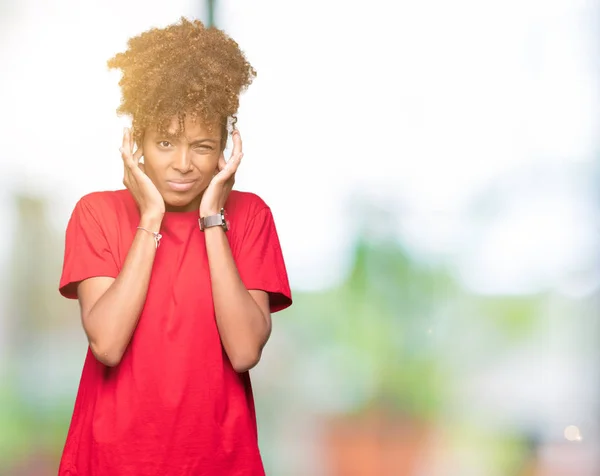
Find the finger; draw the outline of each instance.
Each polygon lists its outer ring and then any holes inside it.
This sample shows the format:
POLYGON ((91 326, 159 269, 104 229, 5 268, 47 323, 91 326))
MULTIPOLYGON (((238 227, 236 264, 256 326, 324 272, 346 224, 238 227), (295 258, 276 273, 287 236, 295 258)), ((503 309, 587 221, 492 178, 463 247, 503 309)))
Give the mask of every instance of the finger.
POLYGON ((221 153, 221 154, 218 160, 218 171, 219 171, 223 170, 226 166, 227 162, 226 162, 224 157, 224 153, 221 153))
POLYGON ((129 132, 129 148, 131 155, 132 153, 133 155, 135 142, 134 137, 133 131, 130 127, 129 132))
MULTIPOLYGON (((234 175, 234 171, 230 167, 226 167, 218 173, 213 179, 214 182, 222 185, 226 183, 234 175)), ((231 161, 227 163, 229 164, 231 161)))
POLYGON ((123 129, 122 149, 126 152, 130 150, 130 135, 128 127, 123 129))
POLYGON ((239 154, 236 156, 231 158, 229 162, 227 162, 227 164, 224 170, 228 172, 228 178, 233 177, 237 171, 243 157, 243 154, 239 154))
POLYGON ((232 178, 235 174, 239 166, 241 160, 244 154, 240 154, 234 157, 233 157, 227 162, 225 166, 213 179, 215 182, 223 184, 232 178))
POLYGON ((124 162, 127 166, 131 166, 132 162, 133 162, 131 154, 130 143, 130 135, 129 131, 126 127, 123 132, 123 136, 122 145, 119 150, 121 154, 122 158, 124 162))
POLYGON ((140 160, 143 155, 143 151, 142 147, 139 147, 135 152, 133 155, 133 158, 134 162, 139 164, 140 160))
POLYGON ((131 155, 128 151, 127 148, 121 147, 119 150, 125 166, 130 168, 134 165, 133 159, 131 155))
POLYGON ((129 188, 131 183, 131 173, 129 167, 124 163, 123 183, 126 187, 127 188, 129 188))
POLYGON ((141 171, 145 174, 146 173, 145 170, 145 164, 138 162, 138 166, 141 171))
POLYGON ((232 134, 233 146, 231 157, 233 158, 237 155, 242 153, 242 143, 241 136, 239 132, 239 130, 235 129, 232 134))
POLYGON ((127 134, 128 143, 127 144, 127 149, 131 156, 134 152, 135 143, 134 136, 132 128, 126 128, 127 134))

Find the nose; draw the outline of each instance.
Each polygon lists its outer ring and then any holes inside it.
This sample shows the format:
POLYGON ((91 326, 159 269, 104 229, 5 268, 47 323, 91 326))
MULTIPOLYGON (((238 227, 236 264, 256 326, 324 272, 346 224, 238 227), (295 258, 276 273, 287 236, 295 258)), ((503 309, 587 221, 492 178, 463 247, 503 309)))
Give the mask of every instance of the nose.
POLYGON ((191 171, 192 167, 191 159, 190 155, 186 149, 182 149, 176 156, 175 160, 173 164, 173 168, 182 174, 185 174, 191 171))

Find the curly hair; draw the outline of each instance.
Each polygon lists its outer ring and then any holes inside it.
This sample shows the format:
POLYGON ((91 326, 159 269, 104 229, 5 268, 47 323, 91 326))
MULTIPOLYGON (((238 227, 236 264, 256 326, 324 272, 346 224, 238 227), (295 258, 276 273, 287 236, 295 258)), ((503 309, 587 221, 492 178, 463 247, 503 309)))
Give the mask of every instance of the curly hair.
POLYGON ((117 54, 107 62, 109 69, 119 69, 123 72, 119 84, 122 94, 121 104, 117 110, 118 115, 131 115, 135 139, 139 143, 149 125, 155 127, 165 133, 174 116, 179 118, 179 133, 183 132, 185 116, 199 119, 209 127, 217 123, 221 128, 223 149, 226 142, 229 126, 233 129, 237 120, 235 115, 239 106, 239 96, 252 82, 257 74, 235 41, 217 28, 207 28, 198 20, 190 21, 182 17, 179 22, 160 29, 155 27, 129 40, 127 50, 117 54))

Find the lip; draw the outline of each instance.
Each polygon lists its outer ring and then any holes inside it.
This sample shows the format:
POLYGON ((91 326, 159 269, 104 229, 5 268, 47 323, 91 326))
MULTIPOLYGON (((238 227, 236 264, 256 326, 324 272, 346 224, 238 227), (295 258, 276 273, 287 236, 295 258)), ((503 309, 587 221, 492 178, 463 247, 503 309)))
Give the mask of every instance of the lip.
POLYGON ((196 181, 194 180, 187 180, 183 181, 167 181, 167 183, 172 190, 179 192, 185 192, 190 190, 194 185, 196 181))

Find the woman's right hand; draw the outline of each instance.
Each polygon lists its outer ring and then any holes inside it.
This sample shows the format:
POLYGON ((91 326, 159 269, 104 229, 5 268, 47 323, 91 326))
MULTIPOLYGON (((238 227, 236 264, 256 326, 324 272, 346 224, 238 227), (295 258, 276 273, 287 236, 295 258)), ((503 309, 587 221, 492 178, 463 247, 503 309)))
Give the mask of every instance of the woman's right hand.
POLYGON ((123 183, 133 196, 138 205, 142 220, 162 221, 165 211, 165 204, 163 198, 154 184, 149 177, 145 174, 144 167, 139 161, 143 154, 142 146, 135 151, 135 154, 133 150, 134 144, 133 136, 130 129, 125 127, 122 146, 120 150, 124 164, 124 174, 123 183))

